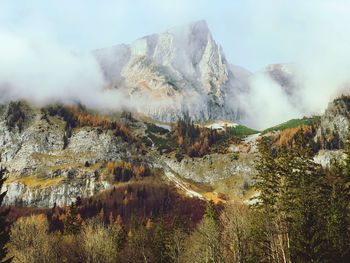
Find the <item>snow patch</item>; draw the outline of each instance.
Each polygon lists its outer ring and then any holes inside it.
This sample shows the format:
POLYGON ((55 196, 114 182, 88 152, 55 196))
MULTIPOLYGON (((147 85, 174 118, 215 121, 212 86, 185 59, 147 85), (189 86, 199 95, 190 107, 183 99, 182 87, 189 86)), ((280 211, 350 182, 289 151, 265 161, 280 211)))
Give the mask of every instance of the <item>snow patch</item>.
POLYGON ((171 126, 170 125, 157 123, 155 122, 154 124, 159 127, 160 127, 169 131, 171 131, 171 126))
POLYGON ((231 122, 225 121, 217 121, 219 122, 215 122, 207 125, 205 127, 210 129, 219 130, 225 130, 225 127, 229 127, 229 128, 233 127, 237 127, 239 124, 231 122))

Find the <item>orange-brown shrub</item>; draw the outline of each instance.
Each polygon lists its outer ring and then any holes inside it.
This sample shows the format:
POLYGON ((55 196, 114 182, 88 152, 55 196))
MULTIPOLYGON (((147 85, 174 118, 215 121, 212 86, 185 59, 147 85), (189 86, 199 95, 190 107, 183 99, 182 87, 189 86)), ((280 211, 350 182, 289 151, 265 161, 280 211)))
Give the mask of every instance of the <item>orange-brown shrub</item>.
POLYGON ((302 134, 302 136, 306 136, 311 133, 312 133, 312 126, 302 125, 294 128, 289 128, 282 131, 277 138, 276 143, 276 145, 280 146, 285 145, 291 145, 296 138, 296 135, 301 132, 302 134))
POLYGON ((143 164, 139 164, 123 161, 119 162, 109 162, 106 164, 106 168, 109 173, 114 175, 114 181, 121 182, 119 181, 125 182, 129 181, 132 178, 137 178, 149 176, 151 173, 149 168, 143 164))
POLYGON ((116 136, 118 136, 122 137, 125 141, 132 142, 136 141, 135 137, 133 136, 131 131, 126 125, 119 123, 112 119, 107 117, 101 116, 96 114, 92 114, 88 112, 79 110, 75 107, 69 107, 70 112, 71 111, 77 122, 79 127, 89 126, 96 127, 100 127, 105 130, 112 130, 114 131, 116 136))
POLYGON ((191 157, 202 157, 211 152, 211 147, 216 144, 223 139, 227 137, 226 131, 218 132, 217 130, 209 129, 205 127, 201 127, 195 124, 189 120, 179 120, 174 127, 172 132, 171 137, 177 145, 181 147, 183 151, 191 157))

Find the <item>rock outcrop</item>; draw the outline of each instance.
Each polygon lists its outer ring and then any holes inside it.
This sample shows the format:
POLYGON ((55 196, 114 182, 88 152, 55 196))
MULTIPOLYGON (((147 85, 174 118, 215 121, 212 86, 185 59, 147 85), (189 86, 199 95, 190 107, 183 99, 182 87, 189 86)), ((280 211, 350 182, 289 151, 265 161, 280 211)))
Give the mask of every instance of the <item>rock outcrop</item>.
POLYGON ((329 104, 324 114, 321 118, 321 122, 315 139, 321 144, 322 148, 331 150, 336 149, 340 149, 344 147, 349 132, 350 122, 350 97, 343 96, 343 97, 336 99, 329 104))
POLYGON ((50 116, 41 109, 31 107, 24 102, 12 103, 0 107, 0 145, 1 165, 8 170, 9 179, 5 182, 5 188, 8 192, 5 199, 5 204, 21 204, 31 206, 50 207, 55 203, 59 205, 68 205, 78 196, 89 197, 108 187, 109 183, 100 175, 105 163, 111 160, 115 161, 127 158, 136 153, 136 148, 133 144, 129 144, 109 130, 104 130, 97 127, 77 127, 73 129, 68 139, 66 136, 66 122, 58 116, 50 116), (15 106, 13 123, 8 123, 11 119, 10 108, 15 106))
POLYGON ((71 169, 65 172, 56 180, 52 180, 52 184, 50 186, 50 180, 43 178, 44 184, 40 186, 40 178, 37 185, 26 184, 26 178, 7 183, 6 187, 7 191, 4 201, 5 204, 8 204, 20 206, 43 207, 52 207, 55 205, 61 206, 69 205, 76 200, 77 197, 90 197, 101 191, 109 188, 110 184, 106 181, 100 180, 97 173, 93 172, 84 172, 77 170, 71 169), (49 183, 46 186, 45 183, 49 183))

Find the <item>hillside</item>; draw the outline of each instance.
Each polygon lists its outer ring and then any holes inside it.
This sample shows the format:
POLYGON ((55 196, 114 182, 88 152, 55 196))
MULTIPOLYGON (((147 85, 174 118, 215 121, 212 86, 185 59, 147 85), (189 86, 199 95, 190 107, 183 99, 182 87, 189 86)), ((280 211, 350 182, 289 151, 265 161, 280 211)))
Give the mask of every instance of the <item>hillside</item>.
POLYGON ((283 131, 287 129, 296 128, 303 125, 305 126, 318 125, 320 121, 320 117, 319 116, 315 116, 310 118, 305 117, 301 119, 295 119, 289 120, 281 124, 265 129, 262 133, 263 134, 276 131, 283 131))
POLYGON ((194 189, 201 197, 211 192, 226 195, 230 198, 242 198, 248 191, 254 171, 254 162, 257 151, 256 145, 260 137, 271 136, 277 146, 291 145, 299 131, 303 131, 305 138, 309 138, 312 142, 316 160, 324 165, 328 165, 332 159, 339 157, 346 138, 349 116, 348 97, 342 97, 331 103, 324 116, 291 120, 266 130, 261 133, 241 125, 227 123, 223 126, 216 122, 197 124, 190 121, 180 121, 168 125, 137 119, 129 113, 120 113, 107 116, 78 105, 70 107, 55 105, 39 108, 22 101, 1 105, 0 117, 1 165, 7 168, 9 175, 6 185, 8 192, 5 201, 8 204, 43 207, 69 204, 78 197, 89 197, 108 189, 121 182, 141 179, 148 176, 163 177, 179 187, 180 192, 187 194, 194 189), (174 175, 177 181, 168 176, 169 172, 174 175))
POLYGON ((1 164, 8 170, 9 177, 4 187, 8 190, 4 203, 20 206, 49 207, 56 205, 62 206, 69 204, 78 197, 86 198, 107 190, 120 183, 142 180, 147 177, 170 179, 166 173, 173 173, 180 183, 170 180, 178 186, 181 193, 187 195, 193 186, 199 192, 199 196, 216 189, 220 192, 240 196, 245 191, 244 187, 250 179, 253 145, 244 137, 256 132, 240 125, 223 130, 216 130, 191 122, 179 121, 169 130, 164 125, 141 120, 125 112, 107 115, 87 109, 81 105, 72 106, 54 105, 39 108, 22 101, 1 105, 0 118, 1 164), (220 184, 234 180, 234 192, 220 184), (224 160, 218 167, 215 163, 218 159, 224 160), (188 185, 185 191, 181 184, 188 185), (200 170, 192 170, 195 166, 200 170))

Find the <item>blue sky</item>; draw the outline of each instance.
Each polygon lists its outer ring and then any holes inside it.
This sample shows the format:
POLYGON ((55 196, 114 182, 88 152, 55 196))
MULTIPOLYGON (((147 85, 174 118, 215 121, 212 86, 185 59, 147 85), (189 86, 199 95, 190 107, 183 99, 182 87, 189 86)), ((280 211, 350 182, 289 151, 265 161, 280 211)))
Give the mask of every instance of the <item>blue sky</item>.
POLYGON ((149 34, 163 31, 167 28, 188 23, 195 20, 204 19, 208 22, 210 28, 215 38, 223 47, 229 61, 255 71, 270 63, 285 62, 291 62, 298 59, 298 47, 293 47, 295 41, 308 41, 308 27, 321 23, 323 14, 325 19, 336 12, 327 6, 336 3, 337 10, 348 6, 345 1, 310 0, 306 1, 296 0, 292 1, 278 0, 183 0, 99 0, 51 0, 0 0, 0 26, 7 30, 18 31, 24 34, 39 34, 43 32, 52 36, 61 44, 68 48, 84 51, 113 45, 119 43, 128 43, 139 37, 149 34))
POLYGON ((251 92, 246 98, 255 125, 277 124, 286 119, 323 112, 330 99, 350 91, 350 0, 171 0, 42 0, 0 0, 0 79, 10 91, 11 98, 22 98, 41 103, 59 99, 65 101, 74 97, 91 106, 106 105, 107 101, 112 108, 124 101, 122 97, 101 93, 104 81, 100 68, 91 54, 91 50, 129 42, 146 35, 163 31, 169 28, 203 19, 207 21, 214 37, 222 46, 227 58, 231 63, 242 66, 253 72, 261 71, 268 64, 293 62, 297 69, 294 76, 298 83, 298 95, 303 100, 298 101, 298 107, 289 104, 288 99, 278 95, 279 86, 267 79, 255 74, 250 84, 251 92))

